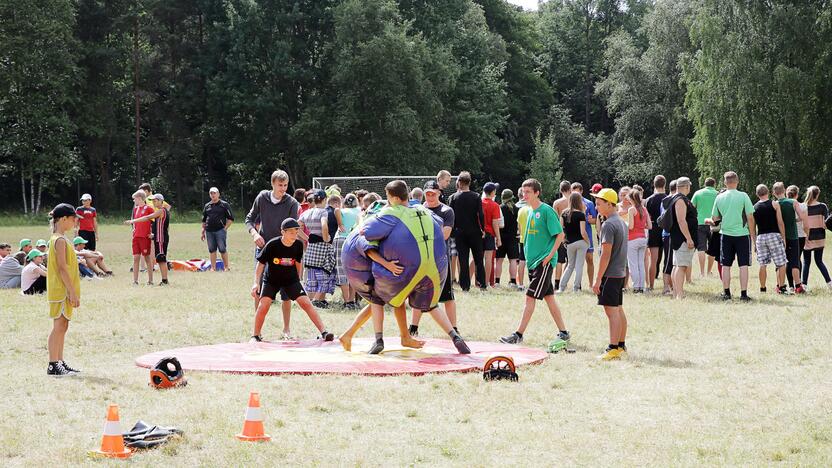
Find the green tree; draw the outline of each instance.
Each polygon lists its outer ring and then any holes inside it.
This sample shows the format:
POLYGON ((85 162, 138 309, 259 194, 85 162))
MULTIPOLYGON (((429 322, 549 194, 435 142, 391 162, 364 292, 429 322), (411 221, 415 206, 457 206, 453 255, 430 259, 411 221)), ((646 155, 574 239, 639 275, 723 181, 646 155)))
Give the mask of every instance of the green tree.
POLYGON ((535 150, 530 162, 529 167, 528 177, 537 179, 541 185, 541 199, 545 202, 550 202, 554 200, 558 193, 559 184, 562 179, 562 160, 556 144, 554 136, 551 132, 544 135, 542 129, 539 129, 533 137, 533 141, 535 150))

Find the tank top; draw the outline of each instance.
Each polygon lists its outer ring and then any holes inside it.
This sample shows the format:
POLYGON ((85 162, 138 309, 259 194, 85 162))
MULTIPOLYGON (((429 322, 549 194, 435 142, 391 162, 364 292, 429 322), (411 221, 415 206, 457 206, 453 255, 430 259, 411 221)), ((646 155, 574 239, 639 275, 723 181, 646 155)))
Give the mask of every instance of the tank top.
POLYGON ((798 238, 796 216, 796 212, 794 206, 794 200, 786 198, 778 200, 781 209, 781 213, 785 228, 785 232, 787 240, 797 240, 798 238))
POLYGON ((341 237, 346 238, 356 225, 357 225, 360 213, 360 210, 357 208, 341 208, 341 218, 345 231, 343 232, 339 230, 336 237, 341 237))
POLYGON ((754 214, 753 214, 757 227, 758 234, 762 234, 779 233, 779 228, 777 222, 776 212, 774 208, 771 200, 757 202, 754 206, 754 214))
POLYGON ((645 233, 646 227, 646 220, 643 214, 647 214, 647 210, 643 208, 641 213, 637 209, 633 220, 634 228, 628 230, 628 240, 633 240, 646 237, 645 233))
POLYGON ((49 258, 53 259, 53 265, 47 269, 47 301, 51 303, 59 303, 68 299, 69 295, 67 290, 63 282, 60 277, 56 252, 55 245, 56 240, 63 238, 65 241, 65 250, 66 266, 70 278, 70 282, 76 294, 80 296, 80 276, 76 252, 72 246, 72 241, 65 237, 58 234, 53 234, 49 241, 48 254, 49 258))

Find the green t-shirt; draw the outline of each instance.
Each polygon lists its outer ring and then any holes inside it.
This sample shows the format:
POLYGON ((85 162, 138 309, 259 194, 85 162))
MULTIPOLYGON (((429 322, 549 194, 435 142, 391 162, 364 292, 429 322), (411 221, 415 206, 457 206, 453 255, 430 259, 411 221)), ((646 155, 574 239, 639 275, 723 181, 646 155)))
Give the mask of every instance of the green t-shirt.
MULTIPOLYGON (((524 252, 526 259, 528 270, 534 270, 552 250, 555 244, 556 237, 563 232, 558 216, 552 207, 546 203, 542 203, 536 210, 529 207, 528 215, 528 219, 526 223, 526 235, 524 245, 524 252)), ((557 261, 557 251, 549 262, 554 266, 557 261)))
POLYGON ((791 240, 798 240, 797 219, 795 208, 794 209, 795 200, 787 198, 777 200, 781 208, 781 213, 785 228, 786 239, 791 240))
POLYGON ((705 187, 695 192, 691 200, 693 206, 697 209, 698 217, 698 225, 705 225, 705 219, 710 217, 718 192, 712 187, 705 187))
POLYGON ((721 217, 721 234, 734 237, 740 237, 749 235, 749 230, 747 224, 748 217, 753 215, 754 209, 753 205, 748 195, 744 192, 739 191, 735 189, 731 189, 717 195, 712 212, 712 217, 721 217))

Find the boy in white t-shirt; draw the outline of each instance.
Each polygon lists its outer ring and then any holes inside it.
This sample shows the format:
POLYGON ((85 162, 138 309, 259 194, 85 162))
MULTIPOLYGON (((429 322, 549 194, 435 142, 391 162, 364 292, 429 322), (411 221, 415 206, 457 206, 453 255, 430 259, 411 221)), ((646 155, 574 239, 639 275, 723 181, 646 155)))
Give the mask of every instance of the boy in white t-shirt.
POLYGON ((43 266, 44 254, 38 250, 31 250, 26 258, 28 262, 23 269, 21 275, 21 292, 26 295, 30 295, 41 294, 45 292, 47 288, 47 283, 46 279, 47 273, 47 269, 43 266))

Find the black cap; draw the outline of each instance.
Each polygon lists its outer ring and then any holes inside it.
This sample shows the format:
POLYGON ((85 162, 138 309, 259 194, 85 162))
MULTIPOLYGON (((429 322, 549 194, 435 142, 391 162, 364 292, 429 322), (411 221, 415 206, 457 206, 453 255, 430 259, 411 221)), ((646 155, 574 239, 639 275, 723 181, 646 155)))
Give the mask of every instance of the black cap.
POLYGON ((281 224, 281 230, 285 230, 289 229, 298 228, 300 227, 298 221, 293 218, 286 218, 281 224))
POLYGON ((54 219, 58 219, 63 217, 72 216, 79 218, 82 217, 77 215, 76 210, 73 206, 67 203, 60 203, 50 212, 50 216, 54 219))
POLYGON ((432 190, 433 191, 437 191, 441 192, 441 188, 439 186, 438 182, 434 180, 428 180, 424 185, 423 190, 426 191, 432 190))

